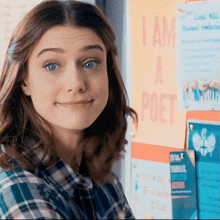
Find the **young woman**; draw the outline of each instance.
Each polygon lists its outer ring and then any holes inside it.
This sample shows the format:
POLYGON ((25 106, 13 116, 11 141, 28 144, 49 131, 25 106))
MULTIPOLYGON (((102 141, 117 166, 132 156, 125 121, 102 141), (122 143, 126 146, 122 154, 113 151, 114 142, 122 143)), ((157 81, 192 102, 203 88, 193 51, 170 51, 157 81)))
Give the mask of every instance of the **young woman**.
POLYGON ((134 219, 117 176, 111 172, 113 163, 118 159, 126 144, 125 135, 127 124, 126 119, 130 114, 137 122, 137 115, 135 111, 127 106, 126 93, 116 60, 117 50, 114 43, 115 35, 105 15, 95 6, 74 1, 43 1, 29 12, 16 28, 10 41, 0 81, 0 201, 0 219, 115 219, 119 218, 134 219))

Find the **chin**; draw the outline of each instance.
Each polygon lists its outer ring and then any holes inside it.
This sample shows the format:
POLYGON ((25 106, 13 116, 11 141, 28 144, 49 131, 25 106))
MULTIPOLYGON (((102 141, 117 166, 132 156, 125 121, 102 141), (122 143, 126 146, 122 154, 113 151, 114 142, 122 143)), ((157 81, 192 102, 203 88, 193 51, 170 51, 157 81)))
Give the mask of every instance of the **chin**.
POLYGON ((84 121, 80 122, 67 123, 60 125, 57 126, 64 128, 65 129, 67 129, 81 131, 91 126, 94 122, 94 121, 91 123, 85 123, 85 119, 84 121))

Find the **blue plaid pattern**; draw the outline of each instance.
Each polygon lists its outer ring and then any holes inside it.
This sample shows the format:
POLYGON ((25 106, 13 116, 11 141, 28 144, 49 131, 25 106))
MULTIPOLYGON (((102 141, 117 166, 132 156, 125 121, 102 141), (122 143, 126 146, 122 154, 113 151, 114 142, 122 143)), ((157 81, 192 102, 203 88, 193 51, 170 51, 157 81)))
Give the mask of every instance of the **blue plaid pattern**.
MULTIPOLYGON (((63 160, 59 159, 56 163, 49 167, 36 168, 33 173, 19 167, 15 168, 11 171, 6 171, 0 168, 0 219, 134 219, 134 217, 123 192, 122 186, 117 177, 114 173, 114 180, 112 184, 105 184, 101 186, 98 186, 87 177, 75 171, 67 164, 63 160)), ((35 153, 31 152, 32 156, 35 153)))

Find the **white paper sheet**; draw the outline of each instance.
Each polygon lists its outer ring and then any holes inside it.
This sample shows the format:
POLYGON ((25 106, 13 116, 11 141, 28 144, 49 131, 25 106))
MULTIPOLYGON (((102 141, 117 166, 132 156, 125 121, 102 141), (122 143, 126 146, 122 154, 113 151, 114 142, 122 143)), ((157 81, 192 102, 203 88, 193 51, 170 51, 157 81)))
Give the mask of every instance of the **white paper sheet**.
POLYGON ((155 162, 153 161, 148 161, 136 159, 132 159, 132 171, 131 178, 132 176, 131 189, 132 187, 131 196, 131 208, 136 219, 172 219, 172 204, 171 195, 170 172, 170 165, 168 164, 155 162))
POLYGON ((220 2, 210 1, 203 2, 191 2, 186 4, 177 4, 177 35, 176 39, 177 51, 177 70, 178 92, 178 106, 180 110, 220 110, 220 2))

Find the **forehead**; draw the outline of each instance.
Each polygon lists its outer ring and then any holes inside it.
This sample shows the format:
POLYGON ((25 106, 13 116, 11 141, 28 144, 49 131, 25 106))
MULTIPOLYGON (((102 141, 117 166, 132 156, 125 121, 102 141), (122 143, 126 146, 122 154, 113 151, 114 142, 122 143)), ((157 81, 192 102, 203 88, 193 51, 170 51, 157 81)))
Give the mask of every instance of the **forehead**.
POLYGON ((105 51, 105 46, 101 38, 92 30, 88 28, 79 27, 75 27, 71 25, 66 25, 64 26, 58 25, 51 28, 44 33, 40 39, 35 45, 32 51, 32 55, 37 53, 42 49, 48 47, 46 48, 55 47, 61 47, 61 48, 66 46, 66 49, 73 49, 73 47, 76 51, 78 47, 79 51, 82 47, 89 45, 95 45, 99 44, 105 51))

